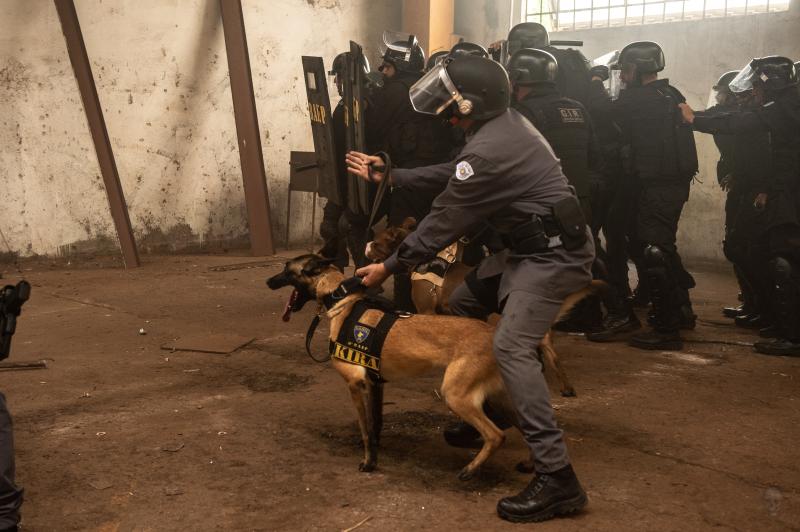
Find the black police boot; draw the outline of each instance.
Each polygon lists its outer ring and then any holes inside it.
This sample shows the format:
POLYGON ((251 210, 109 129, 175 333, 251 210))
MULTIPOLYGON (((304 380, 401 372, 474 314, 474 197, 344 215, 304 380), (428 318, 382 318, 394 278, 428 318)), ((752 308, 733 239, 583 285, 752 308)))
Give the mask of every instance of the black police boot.
POLYGON ((767 355, 778 356, 800 357, 800 339, 793 340, 784 338, 776 338, 775 340, 754 342, 754 350, 759 353, 767 355))
POLYGON ((759 336, 763 338, 779 338, 781 335, 780 331, 780 327, 774 324, 764 327, 759 330, 759 336))
POLYGON ((609 287, 604 302, 608 310, 608 314, 603 321, 601 329, 595 332, 587 333, 586 338, 591 341, 596 342, 605 342, 614 340, 618 335, 637 330, 641 327, 641 323, 633 310, 633 306, 629 300, 619 295, 615 288, 609 287))
MULTIPOLYGON (((443 434, 446 441, 450 446, 461 448, 479 448, 483 446, 483 441, 479 432, 471 425, 463 421, 459 421, 450 425, 445 429, 443 434)), ((505 430, 511 427, 512 423, 503 414, 493 409, 486 400, 483 405, 483 409, 488 418, 501 430, 505 430)))
POLYGON ((680 329, 685 330, 694 330, 696 326, 697 315, 693 311, 691 304, 683 304, 680 309, 681 315, 680 329))
POLYGON ((629 340, 628 345, 638 348, 648 350, 656 350, 675 351, 683 349, 682 339, 678 331, 661 331, 657 329, 633 335, 629 340))
POLYGON ((555 517, 577 513, 586 506, 588 499, 574 472, 573 467, 569 465, 552 473, 543 473, 537 474, 527 487, 517 495, 501 499, 496 506, 499 517, 512 522, 539 522, 551 519, 555 517))
POLYGON ((739 316, 734 319, 734 322, 736 326, 748 329, 758 329, 766 327, 769 325, 767 318, 759 314, 746 314, 748 315, 739 316))

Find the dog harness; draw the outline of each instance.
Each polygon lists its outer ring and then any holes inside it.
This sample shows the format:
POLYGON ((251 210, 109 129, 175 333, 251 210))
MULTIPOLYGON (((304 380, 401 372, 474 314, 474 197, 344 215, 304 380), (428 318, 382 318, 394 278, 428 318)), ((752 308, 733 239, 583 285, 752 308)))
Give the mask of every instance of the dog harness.
POLYGON ((384 382, 380 375, 380 368, 382 348, 390 329, 401 315, 390 311, 384 311, 366 299, 355 302, 352 309, 340 329, 337 339, 330 342, 329 350, 331 357, 348 363, 361 366, 367 369, 371 380, 384 382), (369 326, 361 322, 361 318, 367 310, 380 310, 384 313, 375 327, 369 326))
POLYGON ((430 262, 418 265, 411 274, 411 280, 425 280, 440 288, 443 286, 445 276, 452 264, 460 260, 463 253, 463 247, 460 241, 456 241, 438 253, 436 257, 430 262))
MULTIPOLYGON (((320 322, 319 314, 312 320, 306 336, 306 351, 315 362, 324 362, 329 358, 333 358, 366 368, 368 376, 375 382, 384 382, 380 375, 380 359, 384 342, 389 331, 398 318, 411 317, 411 314, 395 312, 391 307, 390 301, 375 297, 366 297, 355 302, 344 322, 335 341, 329 343, 329 357, 324 359, 318 359, 311 353, 311 342, 315 331, 320 322), (359 321, 367 310, 378 310, 383 314, 375 327, 369 326, 359 321)), ((363 292, 365 288, 357 276, 345 280, 330 294, 323 298, 323 306, 329 310, 349 295, 363 292)))

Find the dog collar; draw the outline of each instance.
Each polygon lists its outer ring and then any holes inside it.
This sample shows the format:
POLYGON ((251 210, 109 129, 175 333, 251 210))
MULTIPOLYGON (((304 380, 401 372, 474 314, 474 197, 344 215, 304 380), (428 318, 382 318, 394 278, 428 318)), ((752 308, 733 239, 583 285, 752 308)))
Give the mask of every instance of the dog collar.
POLYGON ((347 279, 346 279, 332 292, 322 298, 322 302, 326 309, 329 310, 349 295, 365 291, 366 287, 362 283, 361 277, 352 277, 347 279))

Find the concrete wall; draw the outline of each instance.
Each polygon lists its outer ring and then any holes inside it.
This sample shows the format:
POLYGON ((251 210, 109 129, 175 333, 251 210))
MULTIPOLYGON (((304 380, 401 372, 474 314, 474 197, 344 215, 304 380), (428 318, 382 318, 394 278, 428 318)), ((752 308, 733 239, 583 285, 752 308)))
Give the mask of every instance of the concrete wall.
MULTIPOLYGON (((660 43, 665 52, 667 67, 663 75, 682 91, 692 108, 701 109, 705 107, 711 86, 723 72, 740 68, 753 57, 776 54, 785 55, 796 60, 800 60, 800 0, 795 0, 789 12, 639 26, 554 33, 554 38, 584 40, 582 51, 590 59, 638 40, 651 40, 660 43)), ((721 245, 723 237, 724 195, 716 184, 715 167, 718 153, 710 136, 697 134, 696 138, 700 157, 700 172, 681 220, 679 231, 679 248, 688 259, 723 260, 721 245)), ((502 23, 507 20, 510 2, 506 0, 468 0, 472 7, 464 11, 459 1, 456 17, 456 31, 486 44, 503 33, 502 23), (476 23, 481 14, 477 7, 483 7, 487 21, 485 28, 476 23)))
MULTIPOLYGON (((75 1, 137 239, 144 250, 247 245, 247 228, 225 50, 217 0, 79 0, 75 1)), ((85 117, 53 3, 47 1, 7 0, 0 3, 0 203, 0 227, 11 251, 25 255, 116 247, 116 238, 85 117)), ((244 0, 244 12, 277 242, 284 235, 289 151, 312 149, 299 56, 322 55, 327 64, 354 39, 374 54, 384 27, 395 27, 400 18, 400 3, 363 0, 288 0, 267 2, 244 0)), ((310 202, 298 194, 291 222, 293 239, 305 238, 310 217, 310 202)))

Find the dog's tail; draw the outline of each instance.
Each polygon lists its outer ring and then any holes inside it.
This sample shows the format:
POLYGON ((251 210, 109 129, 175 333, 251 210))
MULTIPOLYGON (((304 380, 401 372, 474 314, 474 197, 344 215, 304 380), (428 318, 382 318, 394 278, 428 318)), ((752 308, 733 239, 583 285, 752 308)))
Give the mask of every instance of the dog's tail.
POLYGON ((592 280, 589 284, 573 293, 568 295, 563 302, 555 321, 556 323, 563 318, 582 300, 590 296, 602 293, 607 288, 607 284, 603 281, 599 280, 592 280))

